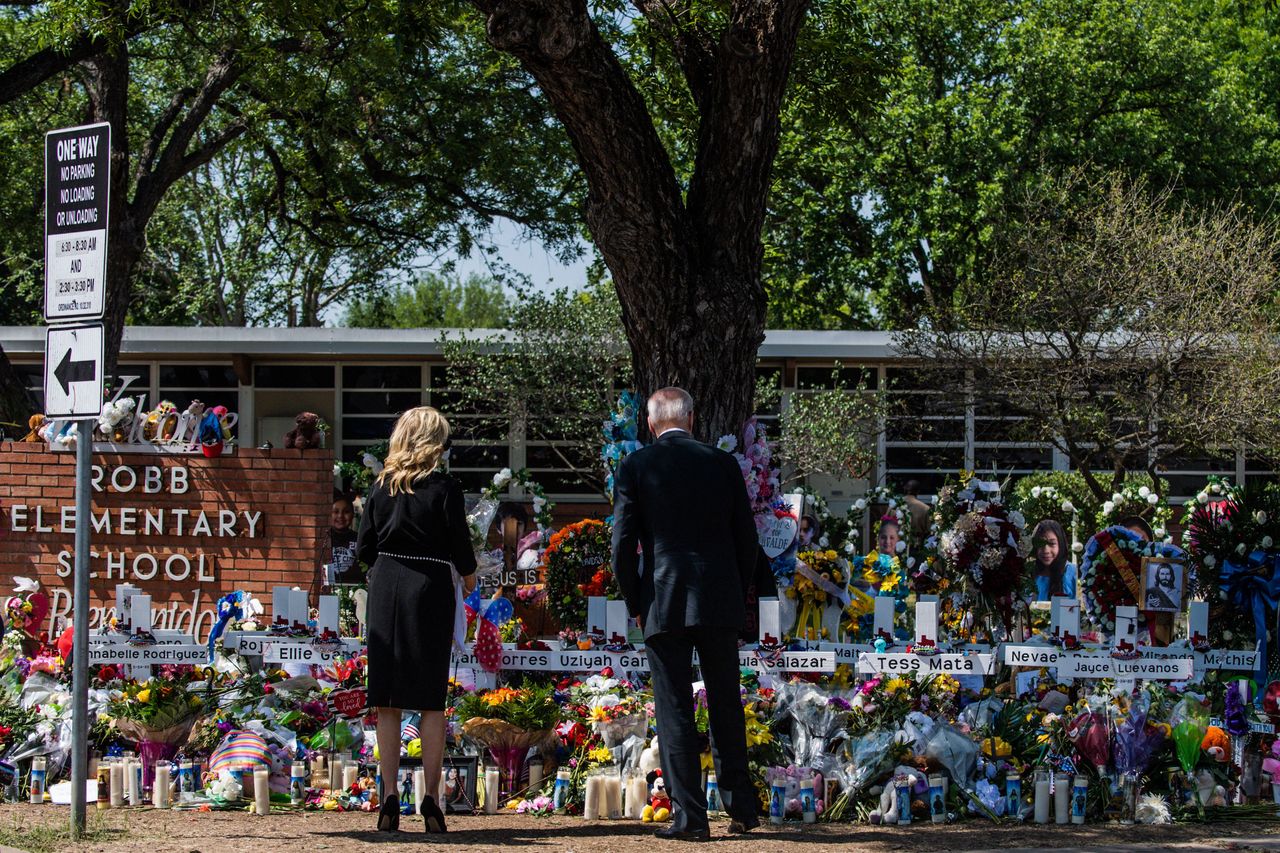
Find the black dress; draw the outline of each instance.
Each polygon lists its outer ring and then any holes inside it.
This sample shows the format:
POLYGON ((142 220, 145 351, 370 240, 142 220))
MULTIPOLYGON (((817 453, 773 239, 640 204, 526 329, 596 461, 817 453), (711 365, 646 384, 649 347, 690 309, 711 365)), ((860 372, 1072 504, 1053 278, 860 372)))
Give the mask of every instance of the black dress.
POLYGON ((445 709, 454 621, 455 600, 450 565, 463 576, 473 574, 476 567, 460 484, 447 474, 435 472, 413 484, 414 492, 391 496, 383 485, 375 485, 365 503, 356 546, 358 559, 371 566, 368 576, 368 698, 370 706, 432 711, 445 709))

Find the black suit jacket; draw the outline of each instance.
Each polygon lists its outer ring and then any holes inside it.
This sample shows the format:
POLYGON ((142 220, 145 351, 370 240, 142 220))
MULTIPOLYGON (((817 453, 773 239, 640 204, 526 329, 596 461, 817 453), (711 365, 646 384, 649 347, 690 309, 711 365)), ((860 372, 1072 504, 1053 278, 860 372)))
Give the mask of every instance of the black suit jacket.
POLYGON ((745 614, 745 593, 754 573, 759 546, 751 508, 738 462, 729 454, 695 440, 682 431, 668 431, 653 444, 626 456, 615 475, 613 546, 613 570, 631 614, 643 616, 645 636, 695 626, 741 630, 745 614))

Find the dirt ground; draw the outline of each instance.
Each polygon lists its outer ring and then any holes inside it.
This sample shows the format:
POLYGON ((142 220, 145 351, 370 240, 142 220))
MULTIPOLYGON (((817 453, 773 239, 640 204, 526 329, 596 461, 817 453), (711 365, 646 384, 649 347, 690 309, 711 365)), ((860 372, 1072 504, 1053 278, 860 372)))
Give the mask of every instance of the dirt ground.
MULTIPOLYGON (((315 851, 449 849, 461 851, 490 851, 500 848, 555 851, 607 851, 611 853, 651 853, 654 848, 678 851, 687 845, 654 841, 652 825, 626 821, 590 823, 568 817, 535 818, 511 814, 449 818, 449 835, 427 837, 418 822, 402 822, 405 831, 392 835, 374 833, 374 815, 279 811, 265 818, 238 812, 204 813, 145 810, 90 812, 91 839, 76 846, 69 843, 64 832, 69 816, 67 808, 0 805, 0 842, 9 847, 32 851, 67 850, 131 853, 255 853, 286 850, 315 851)), ((971 820, 952 826, 925 824, 896 828, 845 824, 791 825, 776 829, 765 826, 744 838, 725 836, 725 822, 713 824, 716 853, 759 853, 763 844, 768 851, 847 849, 862 851, 961 851, 1063 848, 1143 852, 1153 847, 1184 850, 1280 850, 1280 822, 1229 821, 1198 825, 1123 827, 1105 824, 1063 827, 1000 825, 971 820)))

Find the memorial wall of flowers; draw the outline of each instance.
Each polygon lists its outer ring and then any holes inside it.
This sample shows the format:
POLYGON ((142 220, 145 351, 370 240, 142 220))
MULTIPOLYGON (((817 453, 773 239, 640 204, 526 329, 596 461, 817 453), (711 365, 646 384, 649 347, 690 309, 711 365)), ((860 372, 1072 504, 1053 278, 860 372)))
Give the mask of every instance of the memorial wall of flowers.
MULTIPOLYGON (((774 588, 760 590, 759 630, 742 636, 741 711, 761 816, 772 821, 851 821, 893 826, 963 820, 1068 823, 1273 818, 1280 805, 1280 693, 1272 625, 1279 595, 1280 488, 1241 489, 1212 480, 1174 523, 1155 483, 1126 488, 1094 515, 1079 511, 1061 483, 1010 489, 967 472, 944 487, 928 511, 928 535, 908 535, 883 552, 871 547, 883 518, 908 531, 914 523, 904 497, 879 489, 839 516, 818 493, 785 490, 763 428, 751 423, 745 435, 720 442, 739 462, 762 531, 795 530, 792 542, 770 556, 774 588), (1032 532, 1043 517, 1062 524, 1075 593, 1035 601, 1041 542, 1032 532), (1143 509, 1156 535, 1150 540, 1119 522, 1143 509), (819 527, 802 541, 799 521, 807 514, 819 527)), ((535 636, 499 588, 467 601, 472 620, 449 685, 447 773, 439 782, 422 776, 418 719, 402 716, 402 778, 381 779, 372 711, 364 706, 359 617, 343 643, 324 636, 329 604, 308 599, 301 613, 236 592, 223 599, 219 632, 197 664, 96 663, 91 667, 92 767, 103 808, 373 810, 381 794, 396 790, 405 809, 437 789, 452 810, 662 821, 671 817, 657 744, 661 736, 639 634, 618 625, 607 521, 589 518, 553 529, 547 501, 526 472, 503 471, 471 516, 489 567, 502 567, 488 528, 498 493, 516 479, 535 495, 538 534, 525 544, 542 578, 535 601, 558 631, 535 636), (273 663, 261 651, 275 643, 291 643, 326 652, 322 663, 273 663)), ((4 603, 6 631, 0 646, 0 794, 15 801, 66 801, 70 742, 70 634, 46 635, 48 597, 26 581, 4 603)), ((624 400, 605 427, 609 471, 634 450, 635 400, 624 400)), ((98 648, 162 647, 168 638, 141 636, 119 614, 94 640, 98 648)), ((715 789, 705 693, 693 697, 707 786, 715 789)))

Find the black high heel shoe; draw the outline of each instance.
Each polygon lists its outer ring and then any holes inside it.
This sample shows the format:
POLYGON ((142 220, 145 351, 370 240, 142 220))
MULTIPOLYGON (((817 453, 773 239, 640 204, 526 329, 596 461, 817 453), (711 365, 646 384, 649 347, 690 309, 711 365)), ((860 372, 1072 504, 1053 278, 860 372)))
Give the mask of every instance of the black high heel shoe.
POLYGON ((392 795, 383 799, 379 812, 377 824, 377 830, 381 832, 394 832, 399 830, 400 809, 397 796, 392 795))
POLYGON ((437 804, 434 797, 425 796, 421 806, 421 811, 424 819, 426 833, 446 833, 445 816, 437 804))

